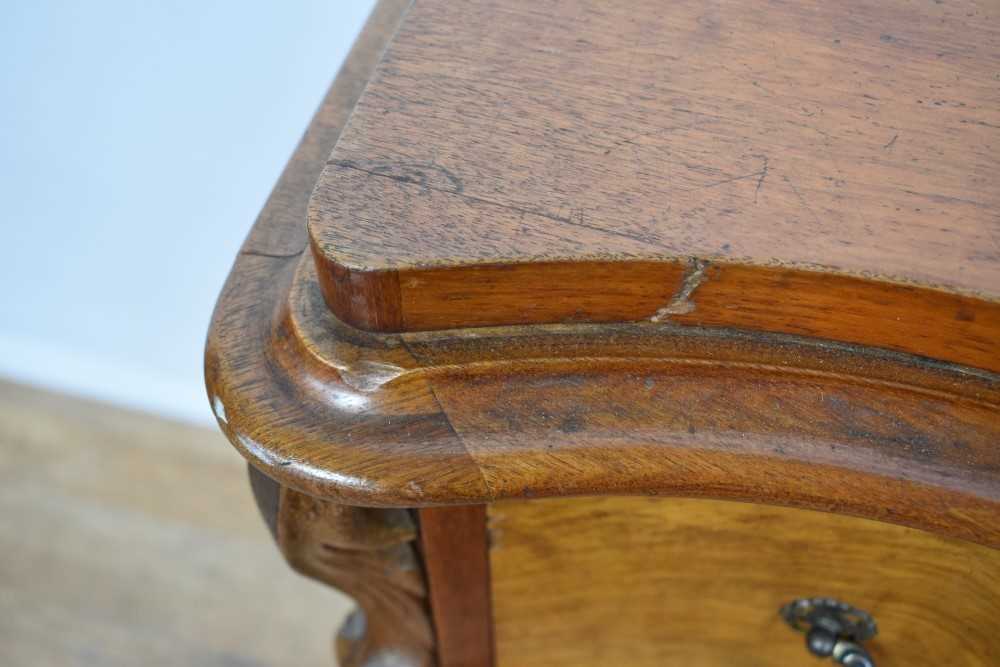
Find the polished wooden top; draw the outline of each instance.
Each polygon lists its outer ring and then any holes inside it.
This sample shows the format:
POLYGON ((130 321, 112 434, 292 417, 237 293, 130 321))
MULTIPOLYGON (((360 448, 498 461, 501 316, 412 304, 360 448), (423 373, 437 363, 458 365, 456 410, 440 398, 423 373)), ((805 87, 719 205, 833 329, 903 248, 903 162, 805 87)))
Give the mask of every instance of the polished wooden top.
POLYGON ((327 300, 341 319, 368 330, 399 331, 517 323, 662 319, 808 334, 898 349, 996 369, 997 348, 990 343, 1000 325, 1000 7, 966 0, 941 4, 883 1, 759 3, 741 0, 720 3, 607 1, 466 3, 418 0, 409 11, 331 156, 310 204, 310 231, 319 263, 333 276, 327 300), (888 320, 916 311, 920 316, 894 333, 857 340, 852 321, 831 332, 831 310, 853 311, 862 322, 871 318, 858 299, 903 304, 888 320), (945 341, 913 346, 913 332, 936 320, 951 329, 948 339, 980 338, 979 350, 947 353, 945 341), (748 314, 783 298, 782 281, 801 281, 811 312, 748 314), (684 296, 685 279, 700 266, 708 264, 696 282, 728 284, 746 300, 699 303, 703 286, 684 296))
MULTIPOLYGON (((644 494, 724 498, 818 509, 898 523, 1000 547, 1000 392, 995 301, 948 290, 825 271, 707 260, 537 263, 382 275, 359 274, 324 262, 322 247, 309 254, 306 218, 310 197, 348 116, 355 124, 338 151, 360 140, 356 130, 372 107, 353 108, 407 6, 406 0, 382 0, 248 237, 219 298, 206 344, 205 369, 209 400, 229 440, 252 464, 286 486, 349 505, 411 507, 551 496, 644 494), (454 327, 499 318, 527 318, 528 326, 454 327), (654 313, 644 321, 610 324, 648 302, 654 313), (414 328, 414 322, 442 331, 366 332, 356 326, 414 328), (560 324, 536 323, 554 316, 560 324)), ((436 22, 408 25, 436 7, 417 4, 403 20, 400 45, 418 28, 436 36, 436 22)), ((368 90, 371 98, 388 75, 405 68, 392 50, 368 90)), ((388 185, 404 194, 412 184, 360 173, 359 189, 388 185)), ((848 33, 870 29, 846 10, 837 23, 848 33)), ((967 53, 981 28, 973 27, 952 49, 967 53)), ((328 179, 321 181, 311 204, 314 224, 328 179)), ((414 90, 447 75, 449 68, 434 68, 414 90)), ((774 182, 770 165, 757 202, 774 182)), ((434 164, 458 162, 458 156, 439 154, 434 164)), ((358 207, 378 208, 379 202, 360 197, 358 207)))

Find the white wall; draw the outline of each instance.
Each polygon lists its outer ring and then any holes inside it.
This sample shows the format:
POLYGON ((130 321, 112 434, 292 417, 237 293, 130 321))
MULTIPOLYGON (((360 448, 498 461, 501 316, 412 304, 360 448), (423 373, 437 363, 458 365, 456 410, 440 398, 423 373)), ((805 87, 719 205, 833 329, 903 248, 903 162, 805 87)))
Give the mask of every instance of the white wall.
POLYGON ((200 422, 213 423, 202 382, 202 349, 212 306, 239 246, 374 3, 370 0, 218 1, 112 0, 103 2, 18 2, 6 4, 0 28, 0 341, 0 375, 200 422))

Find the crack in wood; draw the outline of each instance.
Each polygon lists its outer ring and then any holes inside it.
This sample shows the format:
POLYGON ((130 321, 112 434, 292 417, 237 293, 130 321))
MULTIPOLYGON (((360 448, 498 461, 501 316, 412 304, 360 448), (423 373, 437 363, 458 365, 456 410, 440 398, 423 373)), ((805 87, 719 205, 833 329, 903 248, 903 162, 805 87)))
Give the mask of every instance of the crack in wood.
POLYGON ((691 257, 680 288, 667 305, 659 309, 651 318, 651 322, 662 322, 668 320, 669 315, 676 314, 685 314, 694 311, 695 305, 691 298, 694 291, 706 279, 706 269, 710 265, 709 261, 691 257))

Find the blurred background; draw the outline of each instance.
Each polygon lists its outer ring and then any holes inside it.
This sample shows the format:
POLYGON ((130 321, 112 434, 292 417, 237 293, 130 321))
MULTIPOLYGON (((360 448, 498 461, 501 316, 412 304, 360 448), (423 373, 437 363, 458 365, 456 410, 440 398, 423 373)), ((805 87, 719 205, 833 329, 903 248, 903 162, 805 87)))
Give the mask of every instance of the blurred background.
POLYGON ((5 286, 0 321, 0 508, 7 518, 0 526, 0 665, 331 665, 331 634, 350 605, 342 596, 294 575, 281 560, 252 502, 242 461, 217 430, 202 387, 202 347, 212 307, 239 246, 372 7, 372 0, 294 0, 280 3, 186 0, 108 1, 95 3, 42 1, 7 4, 0 28, 0 84, 5 102, 0 108, 0 185, 3 250, 0 279, 5 286))

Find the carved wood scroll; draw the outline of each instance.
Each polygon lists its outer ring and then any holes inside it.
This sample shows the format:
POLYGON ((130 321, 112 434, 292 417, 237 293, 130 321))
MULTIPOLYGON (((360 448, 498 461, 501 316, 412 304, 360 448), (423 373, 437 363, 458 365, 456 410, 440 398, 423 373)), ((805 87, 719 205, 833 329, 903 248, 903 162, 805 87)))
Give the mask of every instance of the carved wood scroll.
MULTIPOLYGON (((408 510, 349 507, 318 499, 281 486, 276 514, 276 538, 280 549, 291 566, 300 573, 336 588, 353 597, 358 605, 339 631, 335 643, 335 650, 340 667, 432 667, 435 663, 433 632, 429 616, 426 585, 416 551, 416 527, 408 510)), ((258 499, 260 484, 254 484, 258 499)))

